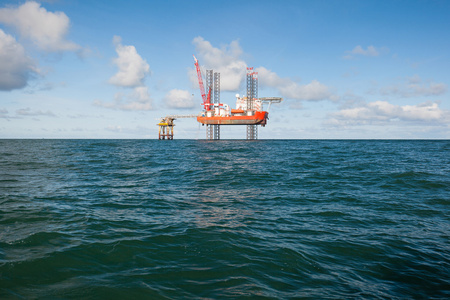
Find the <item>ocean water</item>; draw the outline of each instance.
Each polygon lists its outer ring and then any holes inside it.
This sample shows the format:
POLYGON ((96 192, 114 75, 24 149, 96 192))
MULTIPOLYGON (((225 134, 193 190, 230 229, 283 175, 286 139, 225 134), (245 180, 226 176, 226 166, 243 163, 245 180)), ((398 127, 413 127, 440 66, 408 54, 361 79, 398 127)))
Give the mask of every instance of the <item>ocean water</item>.
POLYGON ((146 140, 0 140, 0 299, 201 299, 236 298, 285 299, 450 299, 450 141, 294 140, 226 141, 175 140, 171 141, 146 140))

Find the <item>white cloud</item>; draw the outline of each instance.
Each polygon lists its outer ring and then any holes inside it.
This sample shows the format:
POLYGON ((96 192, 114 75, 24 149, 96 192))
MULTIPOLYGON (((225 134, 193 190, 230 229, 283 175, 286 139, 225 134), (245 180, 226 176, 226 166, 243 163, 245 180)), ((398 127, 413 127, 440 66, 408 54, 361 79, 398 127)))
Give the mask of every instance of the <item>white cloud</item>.
POLYGON ((401 106, 401 112, 399 117, 400 119, 416 121, 435 121, 442 122, 440 121, 449 122, 448 116, 449 112, 441 109, 438 104, 439 103, 429 101, 418 105, 409 105, 401 106))
POLYGON ((137 126, 133 128, 128 127, 124 127, 120 125, 109 125, 103 129, 107 131, 118 134, 123 134, 126 136, 134 136, 140 138, 144 136, 148 136, 148 134, 151 130, 148 128, 140 126, 137 126))
POLYGON ((280 92, 282 96, 291 99, 311 101, 316 101, 328 99, 336 99, 329 90, 329 88, 325 85, 316 80, 311 81, 310 83, 305 85, 301 85, 288 78, 280 78, 276 73, 269 70, 263 67, 255 68, 258 73, 259 82, 261 86, 266 86, 276 88, 280 92))
POLYGON ((133 92, 129 95, 128 100, 122 107, 123 110, 141 111, 145 111, 153 109, 152 108, 152 100, 149 95, 148 88, 144 86, 140 86, 134 88, 133 92))
POLYGON ((144 86, 135 87, 132 92, 126 95, 120 92, 116 93, 115 97, 114 102, 104 102, 100 100, 96 100, 92 103, 96 106, 105 108, 122 110, 129 111, 145 111, 152 110, 152 100, 148 92, 148 88, 144 86))
POLYGON ((379 55, 379 51, 374 48, 376 47, 372 46, 368 46, 366 50, 365 50, 359 45, 355 47, 350 53, 359 55, 368 56, 377 56, 379 55))
POLYGON ((122 126, 118 125, 110 125, 106 127, 105 130, 118 133, 118 132, 122 132, 123 129, 122 126))
POLYGON ((19 116, 48 116, 55 117, 55 114, 48 110, 47 111, 37 110, 33 110, 30 108, 23 108, 25 109, 20 109, 16 110, 16 114, 19 116))
POLYGON ((373 46, 372 45, 367 47, 365 50, 362 46, 358 45, 353 50, 345 52, 348 54, 343 57, 345 59, 352 59, 356 57, 357 56, 367 56, 374 57, 378 56, 382 53, 380 52, 385 52, 389 50, 386 48, 377 49, 373 46))
MULTIPOLYGON (((201 36, 194 38, 192 43, 195 45, 199 58, 200 63, 206 66, 207 69, 212 69, 216 72, 219 72, 221 77, 220 88, 223 91, 240 91, 241 83, 245 80, 247 64, 240 57, 243 52, 238 41, 232 41, 229 45, 225 45, 219 49, 212 46, 210 42, 205 40, 201 36)), ((193 68, 189 73, 189 77, 194 84, 198 87, 198 83, 196 71, 193 68)))
POLYGON ((294 82, 289 79, 285 79, 281 78, 274 72, 267 69, 263 67, 260 67, 255 70, 258 72, 258 76, 259 84, 263 85, 264 86, 275 87, 282 86, 287 84, 289 85, 294 82))
POLYGON ((193 108, 200 103, 196 103, 194 98, 193 96, 189 91, 177 89, 172 89, 174 90, 169 91, 164 98, 164 102, 166 103, 168 107, 173 108, 181 108, 185 109, 189 108, 193 108))
POLYGON ((0 108, 0 118, 8 118, 8 112, 9 114, 8 110, 0 108))
POLYGON ((431 96, 438 96, 443 94, 447 92, 447 85, 443 83, 437 83, 430 81, 423 81, 417 74, 404 82, 395 84, 385 87, 381 88, 379 91, 381 95, 391 95, 398 96, 406 98, 410 97, 431 96))
MULTIPOLYGON (((246 81, 247 63, 240 58, 243 52, 237 40, 219 49, 212 46, 210 42, 206 41, 201 37, 196 37, 193 42, 200 57, 205 65, 215 71, 220 72, 221 82, 221 91, 240 91, 242 83, 246 81)), ((281 78, 275 73, 263 67, 259 67, 254 70, 258 72, 258 77, 260 86, 265 86, 272 87, 278 90, 283 97, 299 100, 315 101, 329 99, 334 100, 336 97, 330 92, 328 87, 315 79, 308 84, 302 85, 288 78, 281 78)), ((193 68, 189 73, 192 82, 198 87, 197 74, 193 68)))
POLYGON ((0 90, 8 91, 25 87, 29 79, 34 75, 39 73, 38 69, 37 69, 33 60, 27 56, 23 47, 21 44, 17 43, 15 39, 0 29, 0 90))
POLYGON ((121 45, 121 38, 115 35, 113 40, 116 47, 116 51, 119 56, 112 61, 116 64, 119 70, 109 81, 113 85, 124 87, 133 87, 144 86, 144 82, 146 75, 150 72, 150 68, 148 64, 137 52, 136 48, 132 46, 121 45))
POLYGON ((100 100, 95 100, 93 104, 96 106, 113 109, 132 111, 146 111, 152 109, 152 100, 149 94, 148 88, 145 84, 145 79, 150 70, 148 63, 139 55, 135 47, 121 44, 121 38, 118 36, 114 36, 113 40, 118 56, 113 61, 117 66, 119 70, 114 76, 110 78, 109 82, 115 86, 133 89, 129 93, 125 95, 121 92, 116 93, 114 102, 104 102, 100 100))
POLYGON ((396 121, 410 121, 417 122, 440 123, 450 123, 450 111, 446 110, 440 108, 438 102, 430 102, 430 101, 416 105, 407 105, 401 106, 392 104, 386 101, 376 101, 358 107, 343 109, 338 112, 331 114, 330 124, 337 125, 348 125, 375 124, 379 123, 383 124, 387 122, 396 121))
POLYGON ((17 29, 21 36, 29 39, 39 48, 45 51, 53 52, 64 51, 72 51, 81 50, 80 46, 70 41, 65 38, 68 32, 70 24, 69 18, 62 12, 49 12, 38 3, 33 1, 25 3, 17 8, 4 8, 0 9, 0 22, 14 27, 17 29))

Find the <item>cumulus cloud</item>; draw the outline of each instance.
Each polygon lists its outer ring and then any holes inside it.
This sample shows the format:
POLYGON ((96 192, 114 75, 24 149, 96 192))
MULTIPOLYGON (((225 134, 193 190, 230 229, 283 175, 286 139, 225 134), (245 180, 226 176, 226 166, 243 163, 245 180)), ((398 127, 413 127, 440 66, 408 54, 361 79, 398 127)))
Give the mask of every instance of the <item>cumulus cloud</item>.
POLYGON ((148 63, 141 57, 134 46, 128 45, 122 45, 122 39, 118 36, 114 36, 113 41, 118 56, 113 59, 113 63, 118 67, 118 71, 108 82, 118 87, 121 87, 132 90, 126 94, 120 92, 116 93, 114 102, 104 102, 100 100, 95 100, 93 105, 106 108, 133 111, 144 111, 152 109, 152 100, 149 94, 148 88, 145 84, 145 79, 150 70, 148 63))
POLYGON ((334 99, 335 97, 330 91, 328 87, 316 80, 314 80, 309 83, 305 85, 301 85, 298 83, 288 78, 283 78, 279 77, 276 73, 269 70, 263 67, 260 67, 255 70, 258 72, 258 76, 260 85, 265 86, 276 88, 280 92, 283 97, 291 99, 311 101, 316 101, 328 99, 334 99))
POLYGON ((353 50, 345 52, 348 53, 342 58, 347 59, 352 59, 358 56, 368 56, 373 57, 378 56, 380 55, 382 51, 387 51, 387 48, 377 49, 373 46, 372 45, 367 47, 365 50, 362 46, 358 45, 353 50))
POLYGON ((124 87, 134 87, 143 86, 146 75, 150 72, 150 68, 148 64, 138 53, 135 47, 131 45, 121 45, 121 38, 115 35, 113 41, 115 45, 118 57, 113 59, 113 63, 117 66, 119 70, 114 76, 110 78, 109 82, 114 85, 124 87))
POLYGON ((148 87, 144 86, 139 86, 134 88, 132 92, 128 97, 128 101, 123 105, 121 109, 126 110, 138 111, 145 110, 143 111, 151 110, 152 108, 152 99, 151 99, 148 91, 148 87))
POLYGON ((12 36, 7 34, 0 29, 0 90, 8 91, 25 87, 29 79, 34 75, 38 74, 39 72, 33 60, 28 57, 22 45, 18 43, 12 36))
POLYGON ((406 105, 402 106, 392 104, 386 101, 375 101, 358 107, 343 109, 338 112, 331 114, 329 123, 335 125, 353 125, 385 123, 393 121, 411 121, 418 122, 441 123, 450 123, 450 112, 440 108, 438 102, 430 102, 430 101, 416 105, 406 105))
POLYGON ((395 84, 385 87, 381 88, 379 91, 381 95, 391 95, 398 96, 406 98, 410 97, 431 96, 438 96, 443 94, 447 92, 447 85, 443 83, 437 83, 430 81, 423 81, 417 74, 404 82, 395 84))
POLYGON ((51 52, 68 51, 72 51, 81 50, 80 46, 70 41, 66 40, 66 36, 68 32, 70 24, 70 21, 66 14, 62 12, 49 12, 38 3, 31 0, 16 8, 4 8, 0 9, 0 22, 12 26, 17 29, 21 36, 29 39, 39 48, 45 51, 51 52))
POLYGON ((120 92, 116 93, 114 100, 114 102, 104 102, 100 100, 95 100, 93 104, 96 106, 105 108, 122 110, 131 111, 147 111, 152 109, 152 100, 148 92, 148 88, 144 86, 136 87, 128 94, 124 94, 120 92))
MULTIPOLYGON (((240 91, 241 83, 245 80, 247 64, 240 57, 243 52, 238 41, 233 41, 228 45, 223 45, 220 49, 212 46, 210 42, 205 40, 200 36, 193 39, 192 43, 195 45, 196 51, 198 54, 200 63, 208 68, 220 73, 221 78, 220 87, 222 91, 240 91)), ((198 86, 196 71, 193 68, 189 73, 189 77, 194 84, 198 86)))
POLYGON ((174 90, 169 91, 164 98, 164 102, 168 107, 173 108, 180 108, 184 109, 193 108, 198 104, 194 99, 193 95, 188 91, 184 90, 176 89, 172 89, 174 90))
MULTIPOLYGON (((221 80, 221 90, 226 91, 239 91, 246 79, 247 63, 239 57, 244 53, 236 40, 220 48, 213 47, 210 42, 206 41, 201 37, 196 37, 193 41, 202 63, 215 71, 220 72, 221 80)), ((254 70, 258 72, 258 77, 260 86, 265 86, 277 89, 283 97, 293 99, 300 100, 315 101, 328 99, 335 100, 336 96, 332 94, 327 86, 316 80, 314 80, 307 84, 302 85, 288 78, 282 78, 275 73, 263 67, 259 67, 254 70)), ((198 87, 197 75, 193 68, 189 74, 192 82, 198 87)))

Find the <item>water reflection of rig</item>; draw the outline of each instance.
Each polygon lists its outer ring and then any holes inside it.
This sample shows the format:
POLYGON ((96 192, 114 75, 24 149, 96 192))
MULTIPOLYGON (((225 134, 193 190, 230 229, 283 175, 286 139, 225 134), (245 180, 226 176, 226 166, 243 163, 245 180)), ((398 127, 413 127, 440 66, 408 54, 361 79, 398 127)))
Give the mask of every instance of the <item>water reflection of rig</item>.
POLYGON ((256 140, 258 137, 258 125, 265 127, 268 119, 268 111, 272 103, 280 103, 283 99, 279 97, 268 97, 258 98, 258 73, 251 68, 247 68, 246 80, 247 92, 247 96, 236 95, 236 108, 232 109, 226 104, 220 103, 220 73, 210 70, 206 70, 206 80, 207 94, 205 91, 201 72, 198 61, 194 56, 198 79, 203 102, 201 103, 204 109, 199 115, 169 115, 161 119, 158 124, 159 128, 159 139, 165 139, 172 140, 174 133, 173 129, 175 119, 186 118, 196 118, 199 123, 206 126, 206 136, 208 140, 220 140, 220 125, 246 125, 247 129, 247 134, 246 136, 248 140, 256 140), (268 107, 267 111, 263 111, 263 104, 268 103, 268 107))

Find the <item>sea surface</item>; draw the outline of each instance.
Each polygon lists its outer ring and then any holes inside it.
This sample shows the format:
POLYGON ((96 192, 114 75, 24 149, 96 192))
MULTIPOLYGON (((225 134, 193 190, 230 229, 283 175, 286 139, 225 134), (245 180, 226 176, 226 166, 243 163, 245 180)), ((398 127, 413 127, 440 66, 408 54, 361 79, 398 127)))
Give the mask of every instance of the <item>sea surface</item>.
POLYGON ((450 299, 450 141, 412 140, 261 140, 257 141, 147 140, 0 140, 0 299, 213 299, 230 298, 283 299, 450 299))

